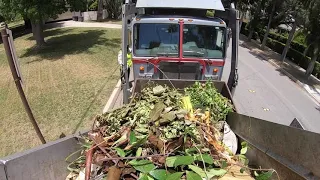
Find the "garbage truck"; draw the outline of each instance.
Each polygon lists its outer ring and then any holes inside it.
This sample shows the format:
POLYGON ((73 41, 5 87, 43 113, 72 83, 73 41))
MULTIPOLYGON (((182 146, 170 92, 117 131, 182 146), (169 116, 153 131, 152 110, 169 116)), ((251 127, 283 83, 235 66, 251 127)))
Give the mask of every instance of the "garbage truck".
MULTIPOLYGON (((213 80, 215 88, 224 96, 232 101, 232 93, 235 89, 238 80, 237 67, 239 31, 239 17, 234 5, 230 4, 225 8, 220 0, 200 0, 196 1, 188 0, 155 1, 151 0, 140 0, 136 1, 126 0, 122 6, 122 20, 123 24, 122 33, 123 68, 125 76, 122 86, 115 89, 108 102, 107 111, 128 103, 131 95, 140 91, 150 81, 158 84, 183 88, 187 87, 198 81, 213 80), (227 54, 226 51, 230 38, 232 47, 230 76, 227 83, 220 81, 227 54), (127 51, 129 45, 132 49, 133 71, 133 90, 130 91, 129 84, 130 83, 127 68, 127 51), (215 13, 215 17, 207 17, 208 10, 215 13), (232 33, 232 39, 228 36, 230 29, 232 33)), ((259 168, 271 168, 277 171, 280 179, 320 179, 320 169, 318 165, 320 161, 320 134, 311 132, 295 127, 286 126, 232 112, 228 114, 226 121, 239 140, 248 142, 249 148, 247 154, 250 165, 259 168)), ((71 135, 26 151, 5 157, 0 159, 0 180, 39 179, 43 180, 56 179, 65 179, 68 174, 66 157, 80 149, 79 138, 86 131, 79 134, 71 135)))

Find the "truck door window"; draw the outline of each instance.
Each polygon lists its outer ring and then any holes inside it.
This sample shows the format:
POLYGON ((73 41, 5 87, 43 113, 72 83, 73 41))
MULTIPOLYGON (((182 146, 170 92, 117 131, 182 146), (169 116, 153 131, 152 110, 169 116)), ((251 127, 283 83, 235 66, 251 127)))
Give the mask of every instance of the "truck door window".
POLYGON ((135 56, 145 57, 162 56, 174 57, 178 57, 179 45, 179 24, 169 24, 157 23, 159 24, 151 23, 141 23, 135 24, 134 31, 134 52, 135 56))
POLYGON ((220 59, 224 57, 225 45, 225 28, 221 27, 209 26, 205 25, 185 24, 183 32, 184 32, 183 37, 183 56, 186 57, 194 57, 203 58, 216 59, 220 59))

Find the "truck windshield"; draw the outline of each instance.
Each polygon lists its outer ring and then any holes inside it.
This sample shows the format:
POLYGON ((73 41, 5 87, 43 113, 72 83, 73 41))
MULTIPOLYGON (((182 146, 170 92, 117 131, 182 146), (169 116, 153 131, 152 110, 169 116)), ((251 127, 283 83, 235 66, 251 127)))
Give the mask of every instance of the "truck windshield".
POLYGON ((174 57, 178 57, 179 51, 179 24, 164 24, 142 23, 140 24, 136 24, 134 28, 134 54, 137 56, 148 57, 161 56, 174 57))
POLYGON ((208 26, 204 25, 186 24, 183 30, 184 34, 183 41, 183 56, 186 57, 213 58, 211 59, 222 58, 224 57, 225 39, 224 33, 225 29, 226 28, 220 27, 208 26))

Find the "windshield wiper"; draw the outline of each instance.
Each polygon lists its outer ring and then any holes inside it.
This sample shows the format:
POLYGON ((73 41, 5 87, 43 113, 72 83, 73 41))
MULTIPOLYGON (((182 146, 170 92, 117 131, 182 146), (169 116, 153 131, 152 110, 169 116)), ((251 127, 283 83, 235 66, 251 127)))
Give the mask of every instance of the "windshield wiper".
POLYGON ((157 55, 159 56, 163 56, 167 57, 172 56, 177 56, 178 54, 178 52, 158 52, 157 55))
POLYGON ((186 50, 188 51, 183 51, 184 55, 185 53, 189 55, 189 54, 194 55, 198 57, 204 57, 205 53, 200 51, 194 51, 186 50))

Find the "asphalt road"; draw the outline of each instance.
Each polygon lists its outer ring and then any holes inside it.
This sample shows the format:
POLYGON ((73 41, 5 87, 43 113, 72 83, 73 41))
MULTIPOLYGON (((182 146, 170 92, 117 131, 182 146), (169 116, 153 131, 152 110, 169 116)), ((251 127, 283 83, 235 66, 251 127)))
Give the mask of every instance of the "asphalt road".
MULTIPOLYGON (((295 117, 298 119, 306 130, 320 133, 320 105, 311 98, 306 92, 287 77, 281 73, 276 68, 266 61, 250 53, 249 49, 245 48, 240 45, 239 48, 239 62, 238 66, 239 72, 239 82, 234 95, 235 104, 239 112, 239 113, 277 123, 285 125, 289 125, 295 117)), ((227 82, 230 70, 231 45, 230 45, 225 67, 222 80, 227 82)))

